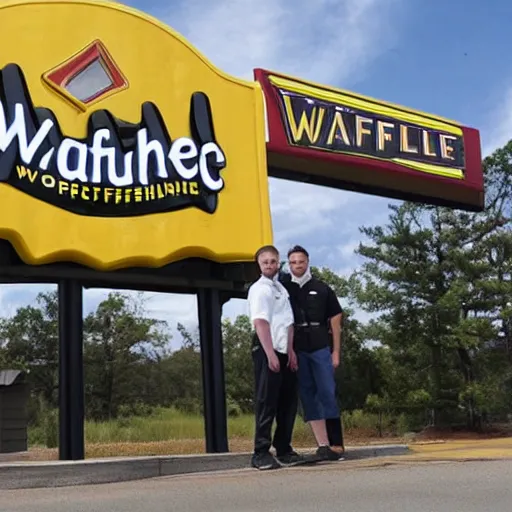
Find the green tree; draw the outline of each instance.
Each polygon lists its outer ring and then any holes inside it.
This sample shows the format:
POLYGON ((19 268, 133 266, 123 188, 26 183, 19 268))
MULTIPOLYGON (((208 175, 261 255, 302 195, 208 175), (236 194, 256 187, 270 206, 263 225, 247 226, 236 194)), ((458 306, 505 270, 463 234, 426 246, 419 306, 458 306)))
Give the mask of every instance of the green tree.
POLYGON ((50 407, 56 407, 58 403, 58 304, 57 291, 38 294, 36 301, 36 306, 27 306, 18 309, 13 317, 0 320, 0 340, 2 366, 14 369, 23 369, 29 372, 29 381, 33 394, 40 394, 50 407))
POLYGON ((337 383, 338 399, 342 410, 355 410, 363 408, 369 394, 378 394, 381 388, 382 377, 375 351, 367 346, 367 332, 364 325, 353 317, 353 313, 349 308, 345 308, 342 325, 342 338, 341 342, 342 354, 340 365, 335 374, 337 383))
POLYGON ((161 376, 163 379, 162 386, 166 399, 166 405, 173 406, 182 411, 189 413, 197 414, 202 412, 202 405, 203 401, 201 357, 200 352, 190 347, 182 347, 163 360, 160 365, 161 376))
POLYGON ((253 331, 249 317, 245 315, 240 315, 233 322, 229 319, 225 319, 222 324, 222 334, 223 338, 226 390, 228 405, 232 414, 239 412, 250 412, 253 410, 254 380, 254 373, 251 355, 252 341, 253 331))
POLYGON ((112 292, 99 305, 96 311, 88 315, 84 322, 84 349, 87 415, 92 418, 112 418, 118 415, 120 406, 125 411, 135 410, 139 402, 154 403, 158 401, 158 394, 156 394, 154 372, 159 371, 158 365, 154 364, 166 354, 166 347, 170 337, 165 322, 148 318, 141 297, 134 299, 117 292, 112 292))
POLYGON ((358 251, 366 260, 356 277, 361 285, 354 291, 358 301, 366 310, 380 314, 379 321, 373 325, 374 333, 383 344, 390 348, 393 359, 401 368, 394 399, 404 401, 408 391, 431 397, 435 423, 442 421, 441 412, 451 410, 452 415, 461 407, 466 408, 469 423, 475 427, 479 416, 473 391, 478 378, 475 365, 479 357, 497 338, 495 319, 503 308, 505 280, 510 286, 510 269, 504 270, 510 232, 507 215, 510 211, 510 162, 511 144, 484 162, 487 190, 487 205, 484 212, 475 214, 409 203, 391 207, 388 225, 360 228, 371 244, 361 244, 358 251))
POLYGON ((160 364, 160 388, 163 393, 165 405, 172 406, 184 412, 197 414, 202 412, 203 397, 201 357, 198 332, 192 333, 182 324, 178 322, 177 329, 182 338, 181 347, 163 359, 160 364))

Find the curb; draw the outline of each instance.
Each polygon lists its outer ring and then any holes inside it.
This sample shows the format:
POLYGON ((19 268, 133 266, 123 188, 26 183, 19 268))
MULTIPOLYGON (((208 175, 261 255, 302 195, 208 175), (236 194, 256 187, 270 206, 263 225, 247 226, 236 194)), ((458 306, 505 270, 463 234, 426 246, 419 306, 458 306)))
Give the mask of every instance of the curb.
MULTIPOLYGON (((69 486, 111 483, 185 474, 243 469, 250 468, 251 453, 227 453, 224 454, 188 455, 98 459, 90 459, 78 461, 16 462, 0 463, 0 489, 14 489, 69 486)), ((345 460, 357 460, 378 457, 405 455, 411 451, 406 445, 384 445, 380 446, 346 448, 345 460)))

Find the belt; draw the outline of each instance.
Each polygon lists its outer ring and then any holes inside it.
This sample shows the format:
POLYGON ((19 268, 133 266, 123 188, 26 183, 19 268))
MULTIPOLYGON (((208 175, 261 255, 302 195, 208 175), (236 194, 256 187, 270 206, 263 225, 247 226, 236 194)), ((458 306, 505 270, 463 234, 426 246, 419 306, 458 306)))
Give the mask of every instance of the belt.
POLYGON ((295 325, 298 327, 314 327, 323 325, 319 322, 305 322, 307 323, 297 324, 295 325))

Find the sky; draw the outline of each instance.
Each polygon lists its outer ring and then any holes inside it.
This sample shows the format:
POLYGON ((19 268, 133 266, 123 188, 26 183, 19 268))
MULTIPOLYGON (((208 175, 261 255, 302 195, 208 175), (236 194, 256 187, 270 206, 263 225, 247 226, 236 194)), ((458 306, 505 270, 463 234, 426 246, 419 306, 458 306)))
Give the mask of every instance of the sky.
MULTIPOLYGON (((480 130, 483 156, 512 139, 512 67, 507 63, 512 49, 512 3, 508 0, 380 0, 133 0, 124 3, 160 19, 186 38, 216 66, 237 77, 253 80, 253 68, 260 67, 345 89, 452 119, 480 130)), ((343 275, 348 275, 360 265, 361 259, 353 253, 362 239, 359 230, 360 225, 379 225, 387 220, 387 205, 396 202, 388 199, 305 184, 269 179, 275 245, 284 253, 290 245, 301 244, 309 250, 313 266, 326 266, 343 275)), ((146 293, 147 309, 150 315, 167 321, 173 331, 178 321, 195 331, 197 323, 196 297, 146 293)), ((0 285, 0 316, 10 316, 19 307, 30 303, 38 293, 52 287, 32 285, 0 285)), ((86 290, 84 294, 84 313, 91 311, 107 294, 109 290, 86 290)), ((224 307, 223 316, 233 318, 246 311, 246 301, 232 300, 224 307)), ((362 320, 368 317, 363 311, 357 311, 356 316, 362 320)), ((174 348, 179 345, 179 337, 175 335, 174 348)))

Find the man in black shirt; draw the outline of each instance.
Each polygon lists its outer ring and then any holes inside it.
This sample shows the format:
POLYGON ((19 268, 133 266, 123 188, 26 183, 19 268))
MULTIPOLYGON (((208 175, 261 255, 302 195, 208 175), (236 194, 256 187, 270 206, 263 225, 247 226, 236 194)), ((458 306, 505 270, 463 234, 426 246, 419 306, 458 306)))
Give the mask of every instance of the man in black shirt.
POLYGON ((339 460, 343 451, 340 414, 336 398, 334 371, 340 361, 340 349, 342 309, 334 292, 327 284, 311 275, 309 267, 309 254, 303 247, 295 246, 288 253, 288 261, 291 274, 281 274, 281 281, 288 291, 294 315, 294 345, 298 360, 298 370, 299 392, 305 419, 310 425, 318 445, 317 456, 322 460, 339 460), (332 337, 332 354, 331 351, 331 335, 332 337))

